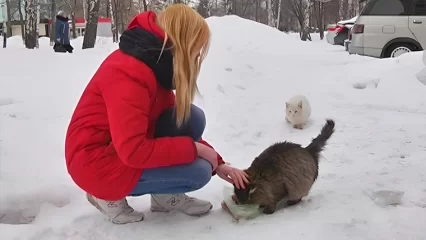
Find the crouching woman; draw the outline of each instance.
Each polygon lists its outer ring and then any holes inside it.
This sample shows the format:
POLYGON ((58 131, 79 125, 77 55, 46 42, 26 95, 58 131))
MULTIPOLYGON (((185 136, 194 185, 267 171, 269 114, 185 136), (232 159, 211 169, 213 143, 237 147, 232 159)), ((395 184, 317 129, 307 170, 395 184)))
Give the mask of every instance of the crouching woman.
POLYGON ((143 221, 144 214, 133 209, 126 201, 126 197, 151 194, 151 211, 167 212, 173 210, 177 210, 189 215, 198 216, 208 213, 213 205, 208 201, 189 197, 185 193, 197 190, 205 186, 215 174, 242 189, 248 181, 244 171, 226 165, 220 156, 202 137, 206 122, 205 115, 201 109, 192 104, 197 88, 197 77, 210 42, 210 32, 206 21, 194 10, 182 4, 176 4, 170 6, 157 16, 154 12, 145 12, 135 17, 121 37, 118 49, 106 58, 86 87, 73 113, 66 136, 65 148, 66 164, 69 174, 77 185, 86 192, 89 202, 116 224, 122 224, 143 221))

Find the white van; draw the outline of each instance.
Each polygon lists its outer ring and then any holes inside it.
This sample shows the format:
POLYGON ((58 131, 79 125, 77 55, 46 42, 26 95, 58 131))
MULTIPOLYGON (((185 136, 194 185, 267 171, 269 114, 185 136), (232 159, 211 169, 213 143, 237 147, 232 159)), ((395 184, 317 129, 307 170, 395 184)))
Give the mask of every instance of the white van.
POLYGON ((426 0, 371 0, 364 8, 361 13, 352 29, 349 38, 350 42, 348 52, 351 54, 357 54, 381 58, 396 57, 408 52, 426 50, 426 0))

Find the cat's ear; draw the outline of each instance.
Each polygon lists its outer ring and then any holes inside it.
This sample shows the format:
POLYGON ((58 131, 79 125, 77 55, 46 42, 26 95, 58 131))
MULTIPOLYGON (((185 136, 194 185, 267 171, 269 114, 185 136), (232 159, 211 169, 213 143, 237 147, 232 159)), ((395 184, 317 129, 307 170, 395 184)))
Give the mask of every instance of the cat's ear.
POLYGON ((289 107, 289 103, 288 102, 284 103, 286 104, 286 108, 288 108, 289 107))
POLYGON ((302 108, 302 102, 301 100, 298 104, 298 107, 302 108))

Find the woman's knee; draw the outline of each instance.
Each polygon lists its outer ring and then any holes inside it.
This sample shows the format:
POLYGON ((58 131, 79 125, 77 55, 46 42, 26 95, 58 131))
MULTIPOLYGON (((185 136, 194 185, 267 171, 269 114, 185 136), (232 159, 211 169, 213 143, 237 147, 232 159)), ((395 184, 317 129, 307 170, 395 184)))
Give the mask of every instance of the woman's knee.
POLYGON ((200 108, 193 104, 191 106, 191 113, 190 122, 192 130, 192 136, 195 141, 197 141, 201 138, 206 126, 206 119, 204 111, 200 108))
POLYGON ((155 136, 156 138, 161 137, 190 136, 194 141, 198 141, 201 137, 205 129, 206 123, 206 118, 203 110, 196 106, 192 104, 191 107, 191 113, 190 117, 187 122, 185 122, 179 129, 176 125, 176 120, 174 110, 174 108, 166 110, 159 118, 156 123, 155 136))
POLYGON ((196 189, 199 189, 205 186, 211 180, 212 172, 212 168, 210 163, 206 160, 199 158, 193 163, 193 171, 189 176, 194 184, 196 189))

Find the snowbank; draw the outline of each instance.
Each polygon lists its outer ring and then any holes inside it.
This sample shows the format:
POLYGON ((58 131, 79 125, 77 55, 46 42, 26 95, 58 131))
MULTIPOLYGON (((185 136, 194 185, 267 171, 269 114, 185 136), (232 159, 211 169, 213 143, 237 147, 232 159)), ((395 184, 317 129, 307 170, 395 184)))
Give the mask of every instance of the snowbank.
MULTIPOLYGON (((60 240, 65 239, 205 239, 234 238, 303 239, 426 239, 424 224, 426 220, 425 152, 426 132, 426 87, 415 77, 425 66, 422 61, 422 53, 406 54, 397 59, 381 60, 357 56, 350 56, 340 47, 329 45, 323 41, 301 42, 295 37, 260 24, 233 16, 208 18, 213 35, 210 53, 203 66, 199 81, 201 95, 195 100, 206 112, 208 119, 204 137, 234 166, 246 168, 258 153, 275 141, 289 140, 305 145, 318 133, 326 117, 336 120, 336 131, 323 155, 318 179, 308 197, 299 205, 279 211, 270 216, 262 216, 245 223, 235 224, 220 208, 222 188, 226 183, 216 177, 204 188, 190 195, 211 200, 215 207, 209 216, 194 218, 177 213, 165 214, 149 212, 149 197, 129 198, 129 203, 137 209, 146 212, 146 220, 142 223, 119 226, 110 224, 85 199, 66 172, 63 148, 65 133, 70 117, 83 89, 101 62, 118 44, 107 42, 87 51, 77 47, 74 54, 54 54, 46 39, 42 39, 39 50, 29 51, 20 46, 0 50, 1 77, 0 82, 0 239, 60 240), (285 101, 293 95, 303 93, 310 99, 313 111, 309 126, 303 131, 290 128, 285 122, 285 101)), ((73 41, 75 46, 81 46, 82 38, 73 41)))
POLYGON ((343 25, 349 23, 355 23, 357 19, 359 16, 356 16, 352 18, 351 19, 339 21, 338 24, 342 24, 343 25))

